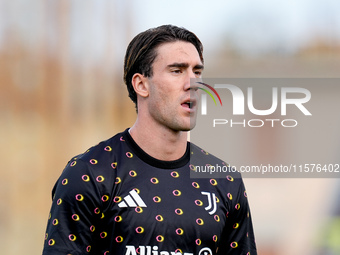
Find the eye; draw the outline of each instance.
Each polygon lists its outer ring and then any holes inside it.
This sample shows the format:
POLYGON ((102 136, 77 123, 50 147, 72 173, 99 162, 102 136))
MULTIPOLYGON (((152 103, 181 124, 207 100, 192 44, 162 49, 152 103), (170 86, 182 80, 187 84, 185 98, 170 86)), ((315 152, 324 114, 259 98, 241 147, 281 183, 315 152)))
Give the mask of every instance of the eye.
POLYGON ((201 77, 202 73, 202 71, 196 71, 194 72, 197 77, 201 77))
POLYGON ((181 73, 181 69, 175 69, 170 72, 174 73, 179 74, 181 73))

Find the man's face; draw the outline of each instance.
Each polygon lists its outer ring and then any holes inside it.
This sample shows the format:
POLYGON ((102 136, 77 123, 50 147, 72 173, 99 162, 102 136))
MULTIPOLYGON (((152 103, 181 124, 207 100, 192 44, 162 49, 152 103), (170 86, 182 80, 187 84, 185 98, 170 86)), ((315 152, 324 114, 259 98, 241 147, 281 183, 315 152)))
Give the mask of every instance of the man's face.
POLYGON ((190 85, 190 78, 200 78, 203 70, 203 66, 198 53, 194 45, 190 43, 181 41, 161 44, 156 50, 157 54, 152 67, 153 73, 152 77, 148 79, 149 85, 149 90, 148 109, 151 116, 158 124, 175 131, 187 131, 192 129, 196 123, 196 118, 198 98, 198 91, 190 85))

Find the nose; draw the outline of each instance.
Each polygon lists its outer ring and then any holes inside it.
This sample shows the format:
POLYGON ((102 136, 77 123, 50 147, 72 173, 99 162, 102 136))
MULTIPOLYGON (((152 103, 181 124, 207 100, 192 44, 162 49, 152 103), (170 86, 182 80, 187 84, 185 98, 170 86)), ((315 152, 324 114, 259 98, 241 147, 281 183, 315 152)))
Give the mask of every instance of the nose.
POLYGON ((190 71, 186 77, 185 80, 184 86, 184 90, 190 90, 188 89, 195 90, 195 92, 198 88, 200 84, 197 82, 202 82, 202 80, 201 78, 197 78, 197 75, 192 71, 190 71))

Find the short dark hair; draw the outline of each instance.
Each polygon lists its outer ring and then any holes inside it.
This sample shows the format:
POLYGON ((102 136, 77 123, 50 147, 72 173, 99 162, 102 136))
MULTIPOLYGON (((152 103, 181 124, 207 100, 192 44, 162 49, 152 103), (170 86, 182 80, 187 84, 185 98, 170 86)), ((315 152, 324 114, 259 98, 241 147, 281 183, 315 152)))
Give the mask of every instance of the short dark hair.
POLYGON ((152 65, 157 55, 156 48, 162 44, 168 42, 183 41, 188 42, 193 44, 197 50, 202 63, 204 62, 203 55, 203 45, 196 35, 190 31, 184 28, 171 25, 163 25, 158 27, 149 29, 136 35, 128 46, 126 52, 124 63, 124 81, 127 86, 129 96, 135 104, 137 109, 137 95, 132 85, 132 78, 135 73, 139 73, 146 77, 152 77, 153 74, 152 65))

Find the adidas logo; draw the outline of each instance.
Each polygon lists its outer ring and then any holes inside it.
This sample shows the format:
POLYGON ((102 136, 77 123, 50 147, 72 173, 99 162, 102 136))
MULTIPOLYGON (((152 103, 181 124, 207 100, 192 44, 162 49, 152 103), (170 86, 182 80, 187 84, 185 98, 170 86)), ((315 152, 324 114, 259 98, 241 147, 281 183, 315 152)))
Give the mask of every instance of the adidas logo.
POLYGON ((143 200, 142 199, 135 190, 131 190, 128 195, 123 198, 124 201, 121 202, 117 205, 121 208, 126 207, 147 207, 143 200))

